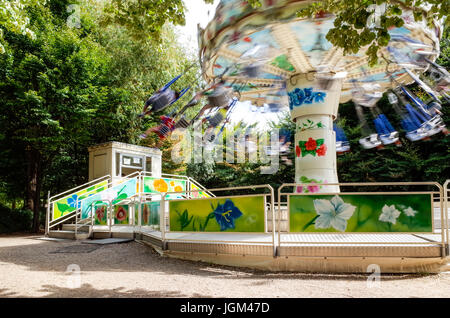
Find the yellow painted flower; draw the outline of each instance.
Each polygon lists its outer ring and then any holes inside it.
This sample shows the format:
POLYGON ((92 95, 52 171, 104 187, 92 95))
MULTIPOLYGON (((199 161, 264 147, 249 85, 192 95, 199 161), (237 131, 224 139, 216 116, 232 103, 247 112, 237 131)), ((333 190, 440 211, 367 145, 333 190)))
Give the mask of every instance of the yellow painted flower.
POLYGON ((177 192, 179 192, 183 191, 183 188, 182 187, 178 185, 179 186, 177 186, 173 189, 177 192))
POLYGON ((158 192, 167 192, 168 190, 168 186, 166 182, 162 179, 155 179, 153 183, 154 189, 158 192))
POLYGON ((173 187, 175 184, 175 182, 174 181, 170 181, 170 185, 173 187))

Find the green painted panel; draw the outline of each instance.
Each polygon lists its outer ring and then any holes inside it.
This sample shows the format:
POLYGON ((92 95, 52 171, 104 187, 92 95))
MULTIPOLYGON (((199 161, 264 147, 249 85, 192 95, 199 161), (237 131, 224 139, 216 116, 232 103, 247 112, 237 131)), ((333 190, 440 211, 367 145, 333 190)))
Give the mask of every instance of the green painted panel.
POLYGON ((237 197, 205 199, 178 200, 169 202, 170 231, 208 232, 265 232, 265 212, 264 208, 265 200, 265 196, 244 196, 242 197, 237 197))
POLYGON ((88 197, 82 201, 81 205, 82 215, 83 220, 91 215, 91 203, 101 204, 103 199, 108 201, 112 200, 112 204, 120 203, 120 201, 130 197, 136 194, 139 189, 138 188, 137 178, 132 178, 121 183, 113 187, 106 189, 106 190, 88 197))
POLYGON ((108 206, 99 204, 100 205, 95 205, 95 209, 94 220, 95 225, 107 225, 107 214, 108 206))
POLYGON ((62 198, 58 200, 53 203, 53 220, 57 219, 75 210, 76 203, 78 198, 78 204, 81 208, 81 201, 87 197, 95 195, 95 193, 105 190, 107 187, 108 181, 106 180, 99 183, 86 188, 79 191, 66 197, 62 198))
POLYGON ((432 199, 431 194, 341 194, 337 195, 289 195, 289 232, 362 232, 366 233, 381 232, 433 232, 433 226, 432 199))
POLYGON ((114 208, 114 224, 119 225, 128 225, 129 223, 129 205, 115 205, 114 208))

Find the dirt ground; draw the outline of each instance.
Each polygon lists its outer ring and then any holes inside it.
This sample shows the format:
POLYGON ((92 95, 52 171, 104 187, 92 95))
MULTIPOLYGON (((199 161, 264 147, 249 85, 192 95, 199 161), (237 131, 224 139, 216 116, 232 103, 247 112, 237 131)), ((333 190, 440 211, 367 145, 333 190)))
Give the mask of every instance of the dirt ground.
POLYGON ((57 242, 38 240, 39 236, 21 235, 0 236, 0 297, 177 297, 243 297, 256 298, 281 297, 450 297, 450 271, 435 275, 382 275, 378 285, 368 284, 366 275, 339 275, 292 273, 270 273, 173 259, 161 256, 147 246, 134 242, 106 245, 95 245, 72 241, 57 242))

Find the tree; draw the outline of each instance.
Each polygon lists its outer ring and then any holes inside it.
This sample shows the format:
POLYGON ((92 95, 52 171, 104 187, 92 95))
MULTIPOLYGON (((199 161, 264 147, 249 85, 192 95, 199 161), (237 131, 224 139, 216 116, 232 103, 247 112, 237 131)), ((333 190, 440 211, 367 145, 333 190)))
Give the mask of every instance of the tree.
MULTIPOLYGON (((0 0, 0 26, 7 27, 10 31, 30 36, 32 39, 36 34, 28 28, 29 24, 29 18, 26 14, 24 7, 31 4, 35 2, 34 0, 17 0, 13 1, 5 0, 0 0)), ((5 50, 3 43, 3 31, 0 27, 0 54, 4 54, 5 50)))
POLYGON ((185 21, 184 13, 185 7, 182 0, 162 0, 158 1, 146 0, 110 0, 105 7, 105 14, 100 22, 104 25, 114 24, 122 26, 128 29, 132 37, 139 40, 145 38, 149 39, 159 40, 165 24, 168 23, 184 25, 185 21))
MULTIPOLYGON (((169 26, 163 27, 164 38, 158 42, 151 39, 137 41, 129 37, 127 28, 113 24, 103 27, 98 23, 102 13, 96 10, 97 2, 87 0, 79 3, 84 10, 80 11, 80 28, 72 27, 66 22, 71 13, 66 9, 71 2, 64 0, 56 0, 44 4, 37 2, 24 7, 24 14, 30 19, 29 26, 35 33, 35 37, 28 36, 9 28, 5 23, 0 26, 4 34, 5 53, 0 56, 0 150, 0 190, 10 203, 23 197, 26 206, 34 212, 33 228, 36 232, 39 227, 42 202, 46 192, 57 193, 87 181, 88 146, 107 141, 138 142, 138 135, 149 126, 153 126, 158 120, 156 115, 147 120, 138 120, 137 115, 148 97, 172 78, 185 70, 193 62, 176 43, 175 35, 169 26)), ((175 84, 177 89, 197 82, 199 68, 193 68, 175 84)))

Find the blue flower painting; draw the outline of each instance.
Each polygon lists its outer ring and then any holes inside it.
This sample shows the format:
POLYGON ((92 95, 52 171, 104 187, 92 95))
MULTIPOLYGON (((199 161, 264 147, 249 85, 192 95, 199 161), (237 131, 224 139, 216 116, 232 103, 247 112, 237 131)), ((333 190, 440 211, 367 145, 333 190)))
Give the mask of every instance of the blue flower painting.
POLYGON ((224 204, 218 204, 214 211, 214 214, 217 222, 220 226, 220 230, 223 231, 227 230, 228 228, 233 229, 235 228, 235 219, 236 219, 242 216, 242 212, 234 204, 231 199, 227 199, 224 204))
POLYGON ((265 232, 265 211, 266 197, 263 195, 255 195, 253 196, 238 196, 217 198, 177 200, 169 201, 169 225, 170 231, 177 232, 201 232, 230 233, 234 232, 243 233, 250 232, 257 233, 261 233, 265 232))
MULTIPOLYGON (((67 199, 67 203, 70 207, 75 208, 78 197, 75 193, 74 195, 71 195, 73 196, 67 199)), ((78 208, 82 207, 81 206, 81 200, 79 200, 78 203, 78 208)))
POLYGON ((326 95, 326 93, 322 92, 313 92, 313 88, 307 88, 301 89, 296 87, 293 91, 289 92, 288 91, 289 102, 289 106, 291 110, 295 107, 316 103, 324 103, 326 95))

